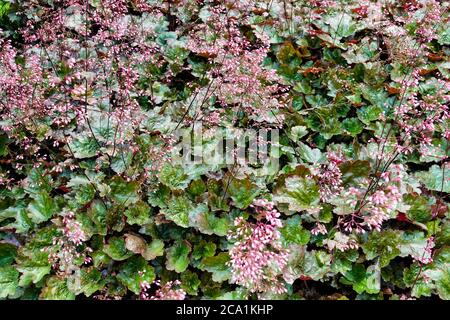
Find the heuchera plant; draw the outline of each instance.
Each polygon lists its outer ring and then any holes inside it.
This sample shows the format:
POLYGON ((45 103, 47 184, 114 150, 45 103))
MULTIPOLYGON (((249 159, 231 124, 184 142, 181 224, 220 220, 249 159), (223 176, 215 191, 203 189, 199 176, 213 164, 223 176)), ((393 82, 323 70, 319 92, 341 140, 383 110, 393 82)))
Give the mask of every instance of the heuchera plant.
POLYGON ((30 1, 2 0, 0 8, 0 299, 258 299, 450 299, 450 246, 449 200, 450 186, 450 119, 450 2, 433 0, 289 0, 36 0, 30 1), (204 148, 222 144, 222 133, 231 130, 277 130, 280 139, 274 143, 258 142, 258 147, 276 149, 277 166, 268 166, 262 175, 259 166, 240 163, 178 163, 176 157, 180 129, 194 129, 200 121, 204 148))

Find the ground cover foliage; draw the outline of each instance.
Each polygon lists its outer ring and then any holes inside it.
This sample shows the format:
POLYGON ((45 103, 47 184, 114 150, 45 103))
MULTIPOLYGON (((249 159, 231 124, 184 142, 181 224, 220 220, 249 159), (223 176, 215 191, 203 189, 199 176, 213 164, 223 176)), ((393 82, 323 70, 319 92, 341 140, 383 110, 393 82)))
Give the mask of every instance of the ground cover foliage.
POLYGON ((204 0, 38 0, 28 1, 2 0, 0 6, 0 299, 442 299, 450 299, 449 148, 450 36, 449 1, 423 0, 378 1, 204 0), (190 126, 201 121, 204 147, 215 146, 224 129, 278 129, 279 141, 271 146, 279 151, 278 166, 267 167, 263 174, 257 165, 195 163, 187 165, 174 162, 172 151, 178 141, 173 132, 190 126))

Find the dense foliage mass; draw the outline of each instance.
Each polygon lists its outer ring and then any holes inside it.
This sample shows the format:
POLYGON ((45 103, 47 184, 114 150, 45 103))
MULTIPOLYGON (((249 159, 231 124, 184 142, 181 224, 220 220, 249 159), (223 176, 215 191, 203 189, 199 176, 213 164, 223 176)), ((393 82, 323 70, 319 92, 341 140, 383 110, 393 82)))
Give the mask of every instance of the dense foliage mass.
POLYGON ((449 1, 425 0, 64 0, 2 0, 0 10, 0 298, 17 299, 450 299, 449 149, 450 53, 449 1), (280 139, 269 148, 278 150, 278 166, 236 164, 176 162, 173 151, 180 139, 174 133, 177 129, 193 127, 200 120, 204 147, 219 145, 224 130, 278 129, 280 139))

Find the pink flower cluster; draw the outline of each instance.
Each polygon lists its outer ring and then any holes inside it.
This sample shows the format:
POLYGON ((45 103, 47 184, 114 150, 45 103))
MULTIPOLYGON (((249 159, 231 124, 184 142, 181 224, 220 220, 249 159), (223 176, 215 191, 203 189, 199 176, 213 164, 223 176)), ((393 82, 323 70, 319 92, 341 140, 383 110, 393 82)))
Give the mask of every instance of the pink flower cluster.
POLYGON ((357 249, 359 246, 357 240, 351 235, 346 235, 340 232, 336 232, 333 237, 333 239, 329 238, 324 240, 324 243, 327 247, 329 251, 338 250, 342 252, 352 249, 357 249))
MULTIPOLYGON (((33 158, 36 164, 46 163, 57 172, 62 172, 65 159, 52 159, 48 153, 41 150, 43 144, 33 138, 33 133, 46 129, 45 138, 56 148, 66 148, 71 139, 74 124, 79 131, 83 131, 108 153, 107 160, 127 150, 138 150, 133 134, 147 116, 140 108, 135 97, 152 95, 144 90, 138 80, 142 77, 151 77, 148 65, 162 67, 166 62, 160 53, 160 47, 154 40, 157 35, 154 25, 147 22, 163 18, 164 3, 150 5, 144 0, 135 0, 131 6, 129 1, 100 1, 94 5, 90 2, 73 0, 59 0, 50 7, 45 0, 20 2, 22 16, 27 19, 27 25, 20 31, 24 40, 24 44, 12 46, 0 29, 0 110, 2 117, 1 127, 19 147, 18 160, 33 158), (30 138, 18 135, 23 127, 30 131, 30 138), (142 16, 130 14, 131 7, 141 10, 142 16), (100 130, 95 123, 99 119, 104 124, 100 130)), ((22 169, 21 161, 17 161, 16 170, 22 169)), ((172 77, 162 75, 168 82, 172 77)), ((60 154, 73 155, 66 150, 60 154)))
MULTIPOLYGON (((401 131, 398 143, 397 151, 403 153, 411 152, 413 146, 418 145, 419 150, 422 154, 426 153, 426 147, 431 145, 437 127, 442 125, 445 128, 445 122, 449 119, 450 113, 448 105, 450 101, 450 96, 448 93, 450 90, 450 81, 443 79, 437 79, 436 84, 433 85, 435 91, 431 94, 423 94, 418 91, 419 85, 424 81, 424 77, 420 75, 420 70, 416 68, 412 71, 410 80, 402 82, 402 90, 401 94, 406 96, 405 102, 401 104, 395 109, 396 119, 401 131)), ((440 135, 445 139, 445 131, 440 135)))
POLYGON ((68 239, 70 241, 76 245, 81 245, 85 240, 86 242, 87 238, 84 232, 81 227, 81 224, 75 219, 75 215, 74 212, 70 211, 65 214, 63 218, 63 222, 64 226, 63 231, 64 234, 68 239))
POLYGON ((356 210, 345 216, 341 221, 343 229, 347 232, 357 231, 355 233, 362 233, 373 229, 380 231, 383 222, 389 219, 392 213, 396 210, 397 204, 401 201, 402 197, 400 190, 403 172, 402 165, 393 165, 391 171, 380 174, 382 178, 372 192, 367 192, 368 189, 351 187, 341 194, 348 204, 350 208, 356 208, 356 210))
POLYGON ((279 99, 284 96, 285 88, 279 84, 280 78, 276 75, 276 71, 266 69, 262 66, 269 49, 270 42, 262 33, 256 41, 250 42, 239 28, 240 20, 246 19, 250 6, 243 6, 246 10, 239 11, 239 19, 231 15, 225 5, 218 5, 210 8, 210 16, 207 23, 197 26, 195 32, 191 33, 188 43, 188 47, 191 51, 208 58, 213 65, 212 69, 208 73, 211 82, 207 91, 212 97, 213 93, 218 99, 222 107, 235 107, 236 112, 243 111, 251 115, 257 115, 260 121, 273 122, 272 109, 277 109, 283 106, 279 99))
POLYGON ((435 242, 434 237, 431 237, 427 239, 427 243, 422 254, 421 255, 413 256, 413 259, 421 263, 422 264, 429 264, 433 262, 432 253, 433 255, 433 249, 435 245, 435 242))
POLYGON ((143 300, 185 300, 186 293, 183 289, 179 288, 178 289, 174 289, 175 286, 181 285, 181 282, 178 280, 168 282, 161 286, 161 280, 157 280, 152 283, 160 287, 151 297, 147 291, 151 288, 151 284, 144 282, 141 283, 141 289, 140 298, 143 300))
MULTIPOLYGON (((418 28, 416 33, 419 37, 420 41, 426 43, 431 41, 436 38, 436 29, 435 31, 436 21, 441 21, 441 14, 444 9, 441 5, 439 1, 433 0, 424 1, 423 8, 421 8, 424 12, 424 14, 417 15, 417 11, 412 10, 410 11, 407 19, 407 23, 414 23, 418 24, 418 28)), ((413 9, 419 9, 418 7, 413 9)))
POLYGON ((323 224, 319 223, 316 223, 315 227, 311 230, 311 234, 315 235, 322 234, 324 235, 328 233, 327 229, 326 228, 323 224))
POLYGON ((320 195, 322 201, 327 201, 332 197, 338 195, 342 190, 342 174, 340 170, 339 166, 344 160, 342 156, 334 152, 327 152, 328 163, 326 164, 320 165, 319 169, 316 175, 319 179, 320 195))
POLYGON ((254 200, 252 206, 257 214, 256 219, 256 223, 246 221, 241 217, 236 218, 234 223, 236 227, 235 231, 229 234, 228 239, 235 242, 229 252, 231 259, 228 264, 232 267, 232 282, 243 286, 251 292, 272 292, 280 294, 286 292, 284 284, 279 280, 278 275, 287 262, 288 256, 288 250, 283 248, 280 241, 280 233, 278 229, 282 226, 279 216, 279 212, 275 209, 273 203, 264 199, 254 200))
POLYGON ((53 270, 54 268, 59 275, 71 274, 73 270, 78 268, 77 264, 80 259, 86 264, 92 262, 92 258, 88 256, 92 252, 92 248, 86 247, 81 250, 78 247, 86 241, 87 237, 81 227, 81 224, 75 219, 75 215, 72 211, 68 211, 63 217, 60 229, 62 233, 62 237, 55 237, 53 240, 53 247, 47 247, 42 250, 49 253, 49 260, 52 264, 53 270))

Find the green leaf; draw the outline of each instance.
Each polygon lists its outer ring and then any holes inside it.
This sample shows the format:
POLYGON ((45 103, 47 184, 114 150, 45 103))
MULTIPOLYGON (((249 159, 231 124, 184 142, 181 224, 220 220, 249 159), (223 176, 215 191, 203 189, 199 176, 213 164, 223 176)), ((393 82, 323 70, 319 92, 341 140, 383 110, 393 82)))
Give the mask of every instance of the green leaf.
POLYGON ((334 252, 333 256, 334 255, 331 268, 332 271, 338 273, 344 274, 352 269, 353 265, 353 262, 356 262, 359 256, 358 251, 354 249, 352 250, 348 250, 344 252, 338 251, 334 252))
POLYGON ((188 185, 190 180, 188 175, 184 171, 182 167, 178 165, 174 166, 166 163, 162 168, 159 174, 159 179, 163 184, 167 186, 172 190, 181 190, 185 189, 188 185))
POLYGON ((310 238, 310 232, 302 227, 300 215, 296 215, 284 221, 284 226, 280 230, 281 235, 283 244, 286 246, 292 243, 296 244, 305 245, 309 242, 310 238))
MULTIPOLYGON (((363 97, 367 100, 374 106, 378 107, 382 111, 385 107, 387 102, 388 96, 387 92, 385 91, 383 87, 380 87, 364 85, 359 87, 361 90, 363 97)), ((372 110, 376 110, 371 108, 370 108, 372 110)))
MULTIPOLYGON (((450 243, 450 221, 448 220, 444 220, 439 230, 436 235, 436 245, 440 247, 444 245, 445 244, 450 243)), ((430 222, 433 223, 434 225, 434 222, 430 222)))
POLYGON ((105 235, 107 234, 107 225, 106 221, 107 213, 107 209, 101 200, 94 200, 91 204, 87 212, 87 214, 91 220, 97 228, 97 230, 98 234, 105 235))
POLYGON ((49 262, 44 260, 45 261, 33 260, 29 260, 24 263, 22 263, 16 268, 21 274, 20 278, 19 285, 25 287, 32 283, 36 284, 41 280, 48 274, 50 274, 51 270, 51 266, 49 262))
POLYGON ((260 189, 248 179, 249 178, 240 180, 233 177, 229 174, 227 174, 223 181, 226 183, 229 181, 228 185, 228 189, 226 185, 224 187, 226 191, 233 201, 235 206, 240 209, 246 209, 260 193, 260 189))
POLYGON ((419 298, 423 296, 427 296, 427 297, 431 296, 433 286, 432 283, 428 283, 422 279, 424 278, 419 275, 420 267, 414 263, 411 267, 404 269, 404 281, 407 286, 410 287, 414 286, 411 292, 411 296, 419 298))
POLYGON ((19 285, 23 287, 27 287, 32 283, 36 284, 42 280, 45 276, 51 272, 51 264, 49 260, 49 253, 43 250, 53 247, 53 238, 58 234, 56 229, 47 228, 39 230, 29 242, 24 246, 20 248, 16 257, 17 269, 21 274, 20 278, 19 285))
POLYGON ((426 198, 417 194, 407 194, 403 196, 404 203, 410 206, 406 213, 406 215, 410 220, 425 223, 432 219, 432 210, 431 206, 433 203, 434 198, 426 198))
POLYGON ((295 85, 293 88, 294 91, 304 94, 309 96, 310 95, 314 93, 314 91, 308 79, 299 79, 299 81, 296 81, 295 85))
POLYGON ((191 250, 191 246, 184 241, 177 241, 174 245, 166 250, 167 258, 166 263, 166 267, 168 270, 172 270, 178 273, 184 272, 187 268, 189 264, 189 254, 191 250))
POLYGON ((430 145, 425 145, 421 146, 421 152, 419 160, 421 162, 435 162, 436 160, 444 158, 446 156, 450 156, 450 150, 447 150, 447 146, 450 142, 444 141, 442 141, 438 139, 433 139, 430 145))
POLYGON ((349 14, 345 13, 336 13, 332 15, 325 17, 324 22, 330 27, 326 29, 331 38, 338 39, 350 36, 354 34, 357 30, 357 25, 349 14))
POLYGON ((214 213, 211 213, 206 205, 201 204, 196 208, 190 212, 189 217, 190 222, 190 226, 197 228, 202 233, 210 235, 215 234, 219 236, 225 236, 230 228, 230 224, 228 219, 224 217, 222 218, 216 217, 214 213))
POLYGON ((369 126, 372 121, 378 120, 383 111, 383 109, 379 106, 373 105, 369 105, 358 109, 357 114, 358 118, 365 124, 369 126))
POLYGON ((78 270, 73 274, 67 278, 67 286, 70 291, 77 295, 82 294, 82 292, 85 296, 89 297, 95 292, 100 290, 104 287, 105 283, 102 278, 101 272, 96 269, 89 269, 91 270, 86 269, 82 269, 78 270))
MULTIPOLYGON (((0 135, 0 157, 4 157, 8 155, 9 151, 8 148, 8 144, 9 140, 7 136, 8 135, 0 135)), ((0 15, 1 17, 1 13, 0 15)))
POLYGON ((167 208, 162 209, 161 211, 167 219, 172 221, 179 226, 186 228, 190 227, 189 226, 189 215, 192 210, 194 210, 193 203, 185 196, 174 196, 167 202, 167 208))
POLYGON ((75 199, 79 204, 84 205, 90 202, 95 196, 95 189, 92 184, 87 184, 85 185, 80 185, 76 187, 76 190, 75 199))
POLYGON ((47 280, 45 285, 41 292, 39 298, 45 300, 75 300, 75 294, 70 291, 67 286, 67 279, 61 279, 56 276, 52 276, 47 280))
POLYGON ((0 243, 0 267, 6 266, 11 264, 14 260, 15 257, 17 253, 17 249, 14 245, 7 243, 0 243))
POLYGON ((342 131, 340 122, 339 117, 335 108, 331 108, 328 106, 324 106, 319 108, 315 108, 312 112, 308 112, 308 116, 305 120, 308 127, 313 130, 320 133, 323 138, 327 140, 332 138, 333 136, 341 134, 342 131))
POLYGON ((127 218, 127 223, 130 224, 144 225, 151 222, 150 215, 151 210, 149 206, 144 202, 142 201, 138 201, 135 205, 127 209, 124 213, 127 218))
POLYGON ((50 193, 52 189, 52 176, 44 174, 43 169, 39 168, 34 168, 29 171, 27 178, 28 185, 24 188, 26 192, 32 195, 44 192, 50 193))
POLYGON ((339 166, 342 175, 341 179, 342 179, 344 185, 349 185, 353 184, 359 180, 368 177, 371 168, 369 161, 357 160, 351 160, 343 163, 339 166))
POLYGON ((134 256, 121 265, 120 271, 117 276, 120 282, 127 286, 128 289, 138 295, 140 291, 140 286, 142 282, 146 282, 150 284, 154 281, 155 277, 155 273, 153 267, 151 267, 145 259, 139 256, 134 256))
POLYGON ((367 260, 372 260, 378 257, 380 258, 380 267, 382 268, 388 265, 391 260, 400 255, 400 251, 398 247, 401 238, 399 233, 393 230, 386 230, 382 232, 374 232, 369 235, 367 242, 362 245, 363 250, 366 255, 367 260))
POLYGON ((8 13, 10 9, 11 5, 11 4, 7 2, 1 1, 0 4, 0 19, 8 13))
POLYGON ((422 231, 407 231, 402 234, 401 241, 397 246, 400 251, 400 256, 404 257, 409 256, 419 258, 426 258, 424 255, 424 251, 427 245, 427 239, 422 231))
POLYGON ((323 206, 322 204, 322 209, 319 213, 318 217, 317 218, 319 222, 325 223, 329 223, 333 219, 332 206, 328 204, 324 204, 323 206))
POLYGON ((284 203, 288 204, 289 210, 294 211, 300 211, 310 209, 318 206, 320 199, 319 187, 316 183, 314 179, 310 178, 294 176, 285 179, 285 186, 278 190, 276 192, 273 198, 276 202, 280 203, 284 203))
POLYGON ((219 300, 248 300, 248 291, 241 288, 239 288, 233 291, 227 292, 222 295, 217 297, 216 299, 219 300))
POLYGON ((37 224, 49 220, 53 215, 53 214, 57 212, 58 208, 56 204, 50 196, 46 192, 42 192, 34 196, 34 200, 29 204, 28 209, 32 221, 37 224))
POLYGON ((148 245, 144 255, 145 260, 152 260, 159 256, 162 256, 164 253, 164 242, 161 240, 157 239, 153 239, 148 245))
POLYGON ((148 200, 149 204, 155 207, 165 207, 170 198, 171 194, 170 189, 164 185, 160 185, 155 191, 149 193, 148 196, 148 200))
POLYGON ((201 283, 200 279, 199 279, 197 274, 188 270, 181 274, 180 281, 181 279, 181 288, 185 290, 189 295, 197 295, 198 289, 201 283))
POLYGON ((76 139, 69 143, 70 150, 74 153, 75 158, 81 159, 88 158, 92 157, 96 155, 99 148, 98 144, 94 138, 92 137, 80 137, 76 139))
POLYGON ((366 271, 367 282, 366 280, 367 287, 366 292, 369 293, 374 294, 379 292, 381 287, 381 272, 380 267, 378 263, 375 263, 375 264, 368 267, 366 271))
POLYGON ((23 259, 25 259, 43 262, 44 261, 48 261, 48 253, 42 250, 47 247, 54 246, 53 242, 55 238, 61 236, 60 231, 54 226, 49 226, 37 230, 24 246, 20 247, 17 258, 16 259, 20 265, 23 259))
POLYGON ((119 205, 114 205, 108 208, 106 212, 105 220, 107 228, 116 231, 121 232, 125 226, 125 222, 124 215, 123 211, 124 209, 122 205, 118 204, 119 205))
POLYGON ((127 249, 134 253, 142 255, 146 260, 153 260, 158 256, 162 256, 163 254, 164 242, 158 239, 154 239, 148 246, 144 239, 140 236, 129 233, 125 234, 125 244, 127 249))
POLYGON ((0 221, 1 221, 7 218, 15 218, 15 221, 8 224, 4 227, 14 228, 16 233, 26 233, 29 229, 33 227, 33 223, 28 215, 26 210, 24 208, 14 207, 9 207, 9 208, 0 212, 0 221))
POLYGON ((212 242, 208 242, 202 239, 198 244, 195 244, 194 249, 192 255, 193 259, 200 259, 214 256, 216 249, 216 244, 212 242))
POLYGON ((291 128, 291 132, 290 135, 293 141, 298 141, 302 138, 308 134, 308 132, 307 127, 303 126, 295 126, 291 128))
POLYGON ((133 158, 133 153, 129 151, 130 152, 123 152, 123 154, 121 154, 112 158, 111 163, 111 169, 118 174, 121 174, 127 170, 131 164, 131 162, 133 158))
POLYGON ((95 251, 91 254, 92 260, 93 258, 94 267, 99 267, 104 266, 110 263, 111 263, 112 259, 105 253, 102 251, 95 251))
POLYGON ((377 41, 367 38, 363 38, 360 44, 356 46, 351 46, 346 52, 341 55, 346 59, 348 64, 354 64, 361 65, 376 56, 378 49, 378 45, 377 41))
POLYGON ((450 297, 450 283, 449 279, 450 271, 450 266, 448 262, 450 259, 450 247, 443 247, 435 252, 432 263, 420 266, 416 262, 404 270, 403 278, 405 283, 408 287, 412 287, 411 295, 418 298, 422 296, 430 296, 434 293, 437 293, 441 299, 448 300, 450 297))
POLYGON ((316 164, 317 163, 322 159, 322 154, 320 150, 318 149, 313 149, 311 148, 307 145, 301 142, 299 144, 299 153, 302 159, 310 163, 316 164))
POLYGON ((207 257, 202 260, 202 265, 205 270, 212 273, 212 277, 213 281, 218 282, 222 282, 231 279, 231 271, 230 267, 228 267, 227 263, 230 259, 229 255, 225 252, 220 252, 217 256, 207 257))
POLYGON ((201 179, 197 179, 197 180, 192 181, 189 186, 187 191, 190 195, 194 197, 199 196, 205 192, 206 190, 206 186, 205 182, 201 179))
POLYGON ((444 28, 442 32, 439 33, 439 35, 438 40, 439 44, 444 45, 450 45, 450 30, 447 26, 447 28, 444 28))
POLYGON ((104 252, 110 257, 114 260, 119 261, 125 260, 129 258, 129 257, 133 255, 133 253, 127 250, 126 246, 125 241, 123 238, 117 237, 111 237, 106 245, 104 246, 103 251, 104 252))
POLYGON ((324 252, 318 254, 319 259, 316 259, 316 255, 317 251, 307 251, 305 245, 299 245, 293 244, 289 246, 289 254, 287 263, 283 270, 283 277, 286 282, 291 285, 301 276, 307 276, 313 279, 319 279, 329 272, 329 265, 331 260, 326 258, 326 254, 324 252))
POLYGON ((442 169, 438 165, 434 165, 427 171, 417 172, 415 175, 416 178, 430 190, 442 192, 446 193, 450 193, 450 173, 448 168, 442 169))
POLYGON ((342 128, 348 132, 351 135, 355 137, 363 131, 363 126, 361 122, 356 118, 346 118, 342 123, 342 128))
POLYGON ((314 280, 318 280, 323 278, 330 270, 331 260, 331 255, 324 251, 320 250, 316 251, 316 250, 306 252, 303 264, 303 275, 310 277, 314 280))
POLYGON ((356 292, 360 294, 366 292, 370 294, 374 294, 380 292, 380 277, 381 273, 377 264, 370 266, 366 270, 363 265, 359 264, 355 264, 351 270, 345 273, 345 277, 340 279, 342 283, 351 285, 356 292))
POLYGON ((447 301, 450 300, 450 269, 448 268, 444 270, 443 269, 442 275, 436 280, 435 281, 436 289, 440 298, 447 301))
POLYGON ((111 189, 111 195, 112 199, 119 203, 119 204, 123 206, 136 203, 139 199, 138 191, 140 187, 138 181, 127 182, 120 176, 116 176, 110 180, 109 185, 111 189))
POLYGON ((9 296, 11 296, 15 294, 18 287, 18 281, 19 273, 14 267, 10 266, 4 266, 0 267, 0 298, 5 298, 9 296))

